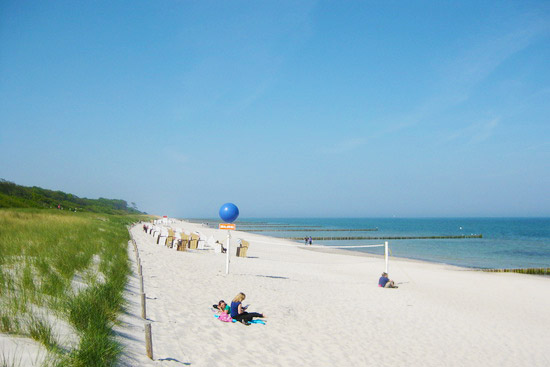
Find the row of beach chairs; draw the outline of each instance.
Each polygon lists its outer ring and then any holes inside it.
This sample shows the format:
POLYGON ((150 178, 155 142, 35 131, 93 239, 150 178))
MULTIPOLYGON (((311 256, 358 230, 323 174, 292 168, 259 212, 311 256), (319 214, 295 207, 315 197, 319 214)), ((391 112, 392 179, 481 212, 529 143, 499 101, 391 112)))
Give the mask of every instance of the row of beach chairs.
MULTIPOLYGON (((187 233, 175 231, 171 228, 151 223, 145 223, 143 226, 143 230, 147 233, 152 235, 156 239, 156 243, 178 251, 186 251, 187 249, 196 250, 214 250, 215 253, 223 253, 226 251, 222 242, 215 240, 213 236, 207 238, 201 237, 200 233, 187 233)), ((240 238, 236 253, 236 257, 247 257, 247 253, 249 246, 249 242, 240 238)))

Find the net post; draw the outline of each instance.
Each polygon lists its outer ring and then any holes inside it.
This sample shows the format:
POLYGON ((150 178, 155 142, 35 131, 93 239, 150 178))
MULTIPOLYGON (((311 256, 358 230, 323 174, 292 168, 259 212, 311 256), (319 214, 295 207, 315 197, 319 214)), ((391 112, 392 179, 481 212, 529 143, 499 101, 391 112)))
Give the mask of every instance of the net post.
POLYGON ((388 240, 387 242, 386 240, 384 244, 385 252, 385 272, 388 273, 389 267, 388 268, 389 262, 388 240))

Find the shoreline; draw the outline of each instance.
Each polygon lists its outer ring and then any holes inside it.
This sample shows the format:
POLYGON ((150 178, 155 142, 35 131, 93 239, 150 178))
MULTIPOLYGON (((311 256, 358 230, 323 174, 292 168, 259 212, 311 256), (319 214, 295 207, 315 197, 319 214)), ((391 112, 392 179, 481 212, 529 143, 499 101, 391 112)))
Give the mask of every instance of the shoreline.
MULTIPOLYGON (((544 218, 524 218, 520 221, 515 218, 400 218, 399 220, 392 218, 271 218, 257 219, 248 219, 262 222, 268 227, 275 224, 291 226, 295 228, 304 227, 304 232, 284 232, 284 228, 277 232, 256 232, 282 238, 296 238, 294 241, 303 243, 303 236, 312 236, 315 243, 330 246, 375 244, 381 241, 371 240, 339 240, 315 241, 316 236, 353 236, 357 235, 370 237, 373 232, 358 233, 358 232, 308 233, 307 228, 315 226, 324 230, 330 230, 378 228, 377 236, 397 238, 413 237, 419 240, 389 240, 394 255, 398 257, 462 267, 470 269, 544 269, 550 267, 550 223, 544 218), (483 238, 462 238, 461 236, 479 234, 483 234, 483 238), (426 237, 453 237, 448 239, 419 239, 426 237)), ((384 253, 369 249, 356 249, 377 254, 384 253)), ((265 229, 261 226, 250 228, 239 226, 248 231, 254 229, 265 229)), ((215 225, 216 220, 207 219, 211 226, 215 225)))
MULTIPOLYGON (((255 235, 277 240, 284 240, 293 243, 297 247, 305 250, 324 253, 329 253, 350 256, 368 257, 384 259, 384 255, 375 254, 367 252, 351 249, 331 248, 331 246, 321 245, 317 246, 325 246, 325 248, 314 247, 310 247, 298 242, 284 238, 265 235, 261 234, 251 233, 255 235)), ((470 267, 449 263, 436 261, 432 261, 425 259, 418 259, 400 256, 390 255, 390 265, 392 259, 411 262, 438 265, 442 265, 464 271, 482 271, 489 268, 470 267)), ((494 268, 494 270, 504 270, 500 268, 494 268)), ((250 232, 235 231, 235 232, 248 233, 250 232)), ((523 269, 529 269, 528 267, 523 269)))
MULTIPOLYGON (((521 268, 486 268, 470 266, 466 266, 440 261, 433 261, 425 259, 420 259, 390 255, 390 263, 392 258, 407 261, 424 263, 429 264, 437 264, 444 265, 462 270, 476 271, 503 272, 508 272, 517 270, 519 274, 523 270, 542 270, 547 269, 546 267, 532 268, 525 267, 521 268)), ((342 251, 342 254, 347 254, 351 256, 370 256, 380 258, 384 258, 383 255, 374 254, 351 249, 330 249, 330 246, 326 246, 327 249, 312 248, 308 249, 307 246, 301 245, 305 248, 312 251, 317 251, 331 253, 341 253, 337 251, 342 251)), ((527 274, 530 275, 540 275, 545 276, 545 274, 527 274)))
MULTIPOLYGON (((380 259, 384 259, 384 255, 381 255, 349 249, 332 249, 328 245, 326 249, 322 248, 308 248, 307 246, 301 245, 301 249, 302 248, 306 250, 327 253, 341 254, 342 255, 349 256, 370 257, 380 259)), ((390 255, 389 262, 391 267, 392 258, 398 260, 406 262, 417 263, 421 263, 431 265, 442 265, 447 266, 451 268, 456 268, 456 270, 476 270, 476 268, 471 268, 463 266, 457 265, 441 262, 431 261, 422 259, 418 259, 396 256, 390 255)))
MULTIPOLYGON (((299 247, 310 251, 314 251, 339 254, 353 256, 362 256, 378 258, 384 258, 384 255, 380 255, 358 250, 336 248, 332 249, 327 245, 318 245, 321 246, 326 246, 326 248, 309 248, 301 242, 296 242, 296 240, 282 237, 278 237, 252 232, 235 230, 234 233, 240 233, 245 236, 250 234, 276 240, 283 240, 294 244, 299 247)), ((417 258, 413 258, 402 256, 398 256, 390 255, 390 264, 392 258, 404 261, 417 262, 421 263, 442 265, 464 271, 481 271, 490 270, 499 271, 515 269, 519 270, 538 269, 545 269, 545 267, 535 268, 531 267, 511 268, 491 268, 471 266, 462 265, 440 261, 435 261, 427 259, 417 258)), ((185 220, 177 219, 183 222, 193 225, 205 226, 204 223, 189 222, 185 220)), ((205 228, 216 230, 215 228, 207 226, 205 228)), ((522 274, 519 271, 518 274, 522 274)))

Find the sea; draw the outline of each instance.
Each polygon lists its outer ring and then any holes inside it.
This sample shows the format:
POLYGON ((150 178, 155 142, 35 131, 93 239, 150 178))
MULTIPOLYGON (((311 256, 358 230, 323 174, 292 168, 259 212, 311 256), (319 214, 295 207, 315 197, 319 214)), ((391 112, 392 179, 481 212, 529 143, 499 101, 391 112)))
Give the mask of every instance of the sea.
MULTIPOLYGON (((366 239, 354 240, 346 239, 314 240, 313 245, 336 246, 355 246, 347 250, 384 255, 383 247, 364 248, 356 246, 389 243, 391 256, 441 263, 470 268, 493 269, 550 268, 550 218, 240 218, 235 222, 237 229, 274 237, 287 238, 297 238, 296 242, 304 243, 304 237, 422 237, 467 236, 481 235, 481 238, 389 239, 376 240, 366 239)), ((212 227, 217 227, 220 220, 212 219, 196 219, 191 221, 206 223, 212 227)))

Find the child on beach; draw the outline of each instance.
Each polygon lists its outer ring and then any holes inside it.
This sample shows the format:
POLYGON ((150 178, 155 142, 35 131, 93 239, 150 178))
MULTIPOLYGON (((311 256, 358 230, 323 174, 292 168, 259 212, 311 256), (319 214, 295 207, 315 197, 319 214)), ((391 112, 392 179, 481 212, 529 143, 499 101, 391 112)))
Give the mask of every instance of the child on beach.
POLYGON ((394 281, 389 279, 388 276, 389 275, 385 272, 383 272, 381 277, 379 279, 379 287, 388 288, 398 288, 398 286, 395 286, 394 281))
POLYGON ((245 325, 250 325, 250 321, 255 317, 262 318, 266 317, 260 313, 250 313, 246 312, 247 306, 243 306, 242 303, 247 296, 241 292, 234 298, 231 304, 230 311, 231 317, 236 320, 239 321, 245 325))
POLYGON ((220 300, 217 306, 215 305, 214 305, 218 310, 221 313, 229 313, 230 309, 229 305, 227 305, 227 304, 224 300, 220 300))
POLYGON ((213 307, 218 309, 219 319, 221 321, 228 322, 232 322, 232 319, 229 313, 230 313, 230 306, 226 304, 225 300, 220 300, 217 306, 213 304, 213 307))

